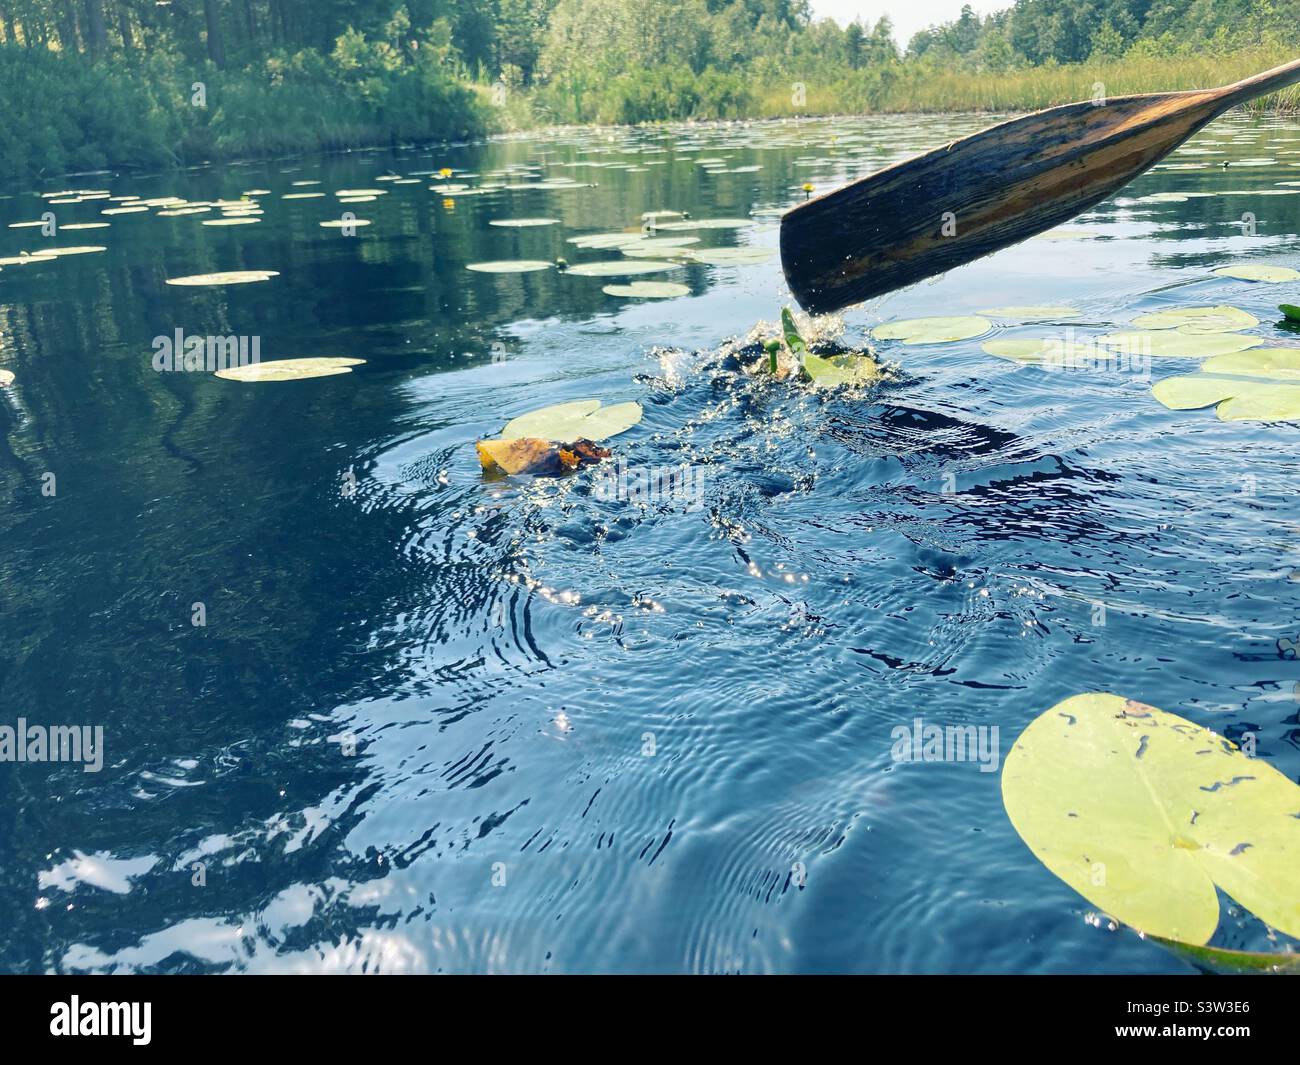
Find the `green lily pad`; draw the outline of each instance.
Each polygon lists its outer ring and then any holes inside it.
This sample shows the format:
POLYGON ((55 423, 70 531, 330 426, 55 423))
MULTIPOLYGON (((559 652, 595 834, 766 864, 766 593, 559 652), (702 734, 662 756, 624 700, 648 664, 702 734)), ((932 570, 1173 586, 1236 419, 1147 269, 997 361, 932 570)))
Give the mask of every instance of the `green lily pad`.
POLYGON ((1197 373, 1170 377, 1159 382, 1151 389, 1155 398, 1167 407, 1178 410, 1197 409, 1215 404, 1219 420, 1275 421, 1300 421, 1300 348, 1261 348, 1206 359, 1197 373))
POLYGON ((688 286, 671 282, 635 281, 624 285, 613 284, 604 286, 602 291, 609 295, 621 297, 646 298, 669 298, 687 295, 691 292, 688 286))
POLYGON ((576 264, 569 267, 567 273, 571 275, 594 277, 605 277, 624 276, 662 272, 678 268, 680 264, 651 260, 638 261, 618 260, 576 264))
POLYGON ((796 355, 807 352, 807 345, 799 332, 791 311, 788 307, 782 309, 781 315, 782 331, 784 341, 789 350, 796 355))
POLYGON ((877 339, 897 339, 908 345, 942 343, 968 339, 987 333, 992 326, 986 318, 975 316, 958 316, 954 317, 935 317, 901 320, 877 326, 872 332, 877 339))
POLYGON ((601 250, 628 245, 635 245, 641 243, 645 237, 639 232, 619 232, 615 233, 602 233, 582 235, 566 238, 566 242, 584 248, 601 250))
POLYGON ((503 429, 500 439, 536 438, 559 443, 570 443, 582 439, 600 441, 626 431, 640 422, 643 415, 642 407, 634 401, 602 407, 600 400, 590 399, 559 404, 536 410, 512 419, 503 429))
POLYGON ((1199 967, 1218 973, 1291 973, 1300 972, 1300 954, 1239 951, 1184 943, 1156 936, 1149 937, 1199 967))
POLYGON ((1259 324, 1255 317, 1237 308, 1222 305, 1211 307, 1173 309, 1146 314, 1134 319, 1132 325, 1138 329, 1173 329, 1186 334, 1210 334, 1232 332, 1253 327, 1259 324))
POLYGON ((868 355, 846 354, 824 357, 805 352, 802 363, 804 372, 815 387, 822 388, 863 385, 878 380, 882 373, 879 363, 868 355))
POLYGON ((1287 319, 1300 321, 1300 307, 1284 304, 1279 306, 1279 308, 1287 319))
POLYGON ((551 268, 554 264, 548 261, 534 260, 508 260, 506 261, 491 261, 468 264, 467 269, 478 272, 503 274, 539 271, 551 268))
POLYGON ((1062 306, 1003 306, 979 311, 980 315, 1026 321, 1077 317, 1082 313, 1074 308, 1062 306))
POLYGON ((1300 271, 1287 267, 1253 264, 1237 264, 1218 268, 1211 272, 1217 275, 1255 282, 1267 282, 1271 283, 1300 280, 1300 271))
POLYGON ((327 357, 314 357, 262 361, 241 366, 231 367, 216 371, 215 376, 223 379, 249 383, 255 382, 296 380, 350 373, 352 366, 364 363, 364 359, 327 357))
POLYGON ((1099 338, 1099 342, 1132 355, 1160 357, 1180 357, 1201 358, 1245 350, 1263 343, 1262 338, 1234 333, 1187 334, 1177 330, 1161 331, 1135 331, 1106 335, 1099 338))
POLYGON ((1228 741, 1182 717, 1109 693, 1086 693, 1065 700, 1030 722, 1007 756, 1002 775, 1003 802, 1012 824, 1038 860, 1095 906, 1141 932, 1190 944, 1205 944, 1213 934, 1220 919, 1216 885, 1264 921, 1291 936, 1300 932, 1300 787, 1264 761, 1247 756, 1228 741))

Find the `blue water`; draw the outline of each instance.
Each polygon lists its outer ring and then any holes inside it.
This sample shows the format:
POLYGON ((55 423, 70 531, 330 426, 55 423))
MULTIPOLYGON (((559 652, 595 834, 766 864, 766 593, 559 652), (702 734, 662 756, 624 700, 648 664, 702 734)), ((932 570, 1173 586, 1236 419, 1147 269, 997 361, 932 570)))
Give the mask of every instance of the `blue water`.
MULTIPOLYGON (((981 127, 986 119, 937 116, 639 130, 583 130, 443 148, 356 154, 158 175, 89 175, 4 191, 0 220, 110 221, 111 228, 57 234, 0 227, 0 255, 76 243, 108 248, 0 272, 0 366, 17 376, 0 394, 0 721, 103 726, 104 766, 0 763, 0 969, 66 972, 1192 972, 1185 963, 1103 917, 1035 860, 1003 814, 998 773, 967 763, 896 763, 891 732, 914 722, 997 727, 1002 758, 1027 722, 1069 694, 1106 689, 1179 713, 1234 738, 1253 731, 1260 756, 1296 780, 1300 549, 1294 493, 1300 430, 1165 410, 1136 372, 1050 372, 985 356, 978 339, 934 346, 875 345, 897 376, 872 391, 827 396, 738 374, 719 348, 789 302, 777 263, 688 266, 646 279, 683 281, 690 296, 645 302, 603 295, 600 277, 474 274, 465 264, 495 258, 617 259, 565 243, 568 236, 636 227, 644 210, 756 219, 751 229, 698 232, 703 246, 776 245, 775 216, 804 196, 981 127), (484 479, 472 444, 532 408, 584 397, 643 403, 644 422, 609 443, 631 470, 689 470, 699 495, 636 501, 600 492, 594 470, 559 479, 484 479), (368 360, 350 375, 259 386, 151 369, 151 339, 173 332, 259 335, 263 358, 340 354, 368 360), (204 228, 205 215, 101 214, 105 199, 47 207, 40 194, 65 189, 207 201, 264 188, 258 224, 204 228), (559 175, 595 185, 447 198, 427 183, 376 185, 375 178, 448 167, 524 184, 559 175), (335 189, 387 187, 387 195, 348 207, 373 223, 350 238, 317 223, 340 215, 335 189), (180 289, 164 279, 235 268, 279 270, 270 282, 180 289), (488 220, 549 216, 561 224, 513 231, 488 220), (761 170, 708 174, 701 157, 761 170)), ((1254 313, 1271 344, 1300 343, 1275 325, 1277 302, 1300 303, 1298 285, 1251 285, 1209 273, 1227 261, 1295 262, 1300 202, 1276 182, 1300 178, 1300 123, 1226 118, 1171 161, 1204 168, 1156 170, 1073 224, 1078 239, 1035 240, 846 314, 846 342, 884 320, 1019 304, 1072 304, 1084 313, 1069 323, 997 328, 1008 336, 1099 335, 1153 308, 1228 303, 1254 313), (1145 197, 1187 190, 1215 193, 1179 202, 1145 197)), ((1226 900, 1218 944, 1277 950, 1263 925, 1226 900)), ((1153 377, 1194 369, 1189 359, 1156 359, 1153 377)))

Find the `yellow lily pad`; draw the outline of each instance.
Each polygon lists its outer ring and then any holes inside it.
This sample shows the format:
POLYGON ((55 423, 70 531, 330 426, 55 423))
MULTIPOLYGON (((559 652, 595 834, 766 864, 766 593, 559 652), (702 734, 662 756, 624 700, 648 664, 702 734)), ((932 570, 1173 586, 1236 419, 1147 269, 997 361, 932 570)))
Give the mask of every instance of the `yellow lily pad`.
POLYGON ((1210 307, 1170 309, 1143 315, 1135 319, 1132 324, 1136 329, 1152 329, 1156 330, 1173 329, 1186 334, 1209 334, 1231 332, 1254 327, 1259 324, 1258 319, 1246 312, 1234 307, 1221 305, 1210 307))
POLYGON ((968 339, 987 333, 993 327, 987 318, 976 316, 957 316, 953 317, 933 317, 901 320, 876 326, 871 333, 878 339, 897 339, 908 345, 944 343, 968 339))
POLYGON ((1300 280, 1300 272, 1292 268, 1259 264, 1238 264, 1218 268, 1211 272, 1217 275, 1255 282, 1273 283, 1300 280))
POLYGON ((1187 410, 1215 405, 1219 420, 1268 421, 1300 421, 1300 348, 1260 348, 1206 359, 1197 373, 1170 377, 1159 382, 1151 389, 1156 399, 1170 409, 1187 410))
POLYGON ((351 373, 351 367, 365 363, 364 359, 331 357, 312 357, 274 360, 260 362, 218 370, 214 375, 220 378, 247 383, 270 381, 287 381, 351 373))
POLYGON ((1300 787, 1260 758, 1249 757, 1222 737, 1182 717, 1109 693, 1086 693, 1064 700, 1032 721, 1012 746, 1002 772, 1002 793, 1007 815, 1026 845, 1046 867, 1096 907, 1139 931, 1184 943, 1205 944, 1214 933, 1219 919, 1218 887, 1271 926, 1296 937, 1300 931, 1300 787))

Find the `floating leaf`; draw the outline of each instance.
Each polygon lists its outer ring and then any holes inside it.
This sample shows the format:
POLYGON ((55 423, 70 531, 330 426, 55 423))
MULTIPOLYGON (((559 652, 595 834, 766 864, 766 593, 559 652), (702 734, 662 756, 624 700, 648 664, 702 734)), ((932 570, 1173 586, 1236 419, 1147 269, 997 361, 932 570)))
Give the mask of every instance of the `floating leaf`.
POLYGON ((1217 275, 1255 282, 1280 282, 1300 280, 1300 271, 1287 267, 1253 264, 1237 264, 1218 268, 1211 272, 1217 275))
POLYGON ((1135 319, 1132 324, 1139 329, 1152 329, 1156 330, 1173 329, 1185 334, 1211 334, 1232 332, 1253 327, 1259 324, 1257 319, 1245 311, 1229 306, 1220 305, 1212 307, 1171 309, 1143 315, 1135 319))
POLYGON ((499 471, 510 474, 554 475, 592 464, 610 456, 611 452, 586 439, 558 445, 541 438, 526 438, 483 440, 475 444, 484 471, 499 471))
POLYGON ((656 224, 655 229, 662 231, 694 230, 707 229, 735 229, 746 228, 756 225, 752 219, 732 218, 718 218, 714 219, 688 219, 656 224))
POLYGON ((548 261, 534 260, 510 260, 508 261, 492 261, 468 264, 467 269, 479 272, 504 274, 509 273, 518 273, 538 271, 552 268, 554 264, 548 261))
POLYGON ((13 372, 8 370, 0 369, 0 387, 7 387, 12 384, 15 379, 15 376, 13 372))
POLYGON ((1002 775, 1002 799, 1014 828, 1039 860, 1096 907, 1140 931, 1190 944, 1205 944, 1214 933, 1219 917, 1216 885, 1264 921, 1292 936, 1300 933, 1300 788, 1261 759, 1247 756, 1228 741, 1182 717, 1111 694, 1090 692, 1067 699, 1030 722, 1007 756, 1002 775))
POLYGON ((603 407, 599 400, 589 399, 549 406, 520 416, 509 421, 500 435, 503 440, 534 437, 556 442, 583 440, 600 441, 623 432, 639 423, 643 415, 642 407, 636 402, 627 402, 603 407))
POLYGON ((623 276, 661 272, 679 268, 679 264, 650 260, 638 261, 613 260, 597 262, 576 264, 568 268, 567 273, 574 275, 596 277, 623 276))
POLYGON ((736 265, 762 263, 771 260, 776 254, 776 249, 765 247, 738 247, 734 248, 725 248, 691 249, 683 253, 693 260, 714 265, 736 265))
POLYGON ((1291 973, 1300 972, 1300 954, 1240 951, 1183 943, 1153 935, 1149 937, 1199 967, 1218 973, 1291 973))
POLYGON ((622 285, 613 284, 604 286, 602 291, 609 295, 621 297, 648 298, 669 298, 687 295, 691 292, 688 286, 671 282, 637 281, 622 285))
POLYGON ((618 247, 635 245, 641 243, 644 238, 640 232, 619 232, 581 235, 567 238, 566 242, 574 244, 579 247, 600 250, 618 247))
POLYGON ((176 286, 210 286, 239 284, 260 282, 279 275, 279 271, 259 270, 247 270, 243 271, 232 271, 188 276, 167 279, 166 284, 176 286))
POLYGON ((57 257, 70 256, 103 252, 108 249, 104 246, 72 246, 57 248, 45 248, 38 254, 42 257, 57 257))
POLYGON ((1223 355, 1205 360, 1198 373, 1171 377, 1160 381, 1152 389, 1154 397, 1167 407, 1178 410, 1197 409, 1215 404, 1219 420, 1279 421, 1300 419, 1300 348, 1261 348, 1223 355))
POLYGON ((350 373, 352 366, 364 363, 364 359, 327 357, 314 357, 263 361, 216 371, 215 376, 228 380, 244 382, 285 381, 328 376, 350 373))
POLYGON ((988 355, 1028 364, 1040 364, 1055 368, 1089 366, 1095 361, 1113 359, 1113 354, 1093 343, 1072 341, 1067 342, 1057 338, 1038 338, 989 341, 980 346, 988 355))
POLYGON ((358 218, 349 220, 339 219, 333 219, 319 222, 319 226, 323 228, 333 228, 360 227, 367 226, 372 224, 370 220, 358 218))
POLYGON ((980 315, 1026 321, 1077 317, 1082 313, 1074 308, 1063 306, 1005 306, 978 311, 980 315))
POLYGON ((1300 321, 1300 307, 1284 304, 1279 306, 1279 308, 1287 319, 1300 321))
POLYGON ((1130 355, 1161 357, 1187 357, 1200 358, 1245 350, 1263 343, 1262 338, 1234 333, 1187 334, 1177 330, 1161 331, 1139 331, 1105 335, 1099 338, 1099 343, 1116 348, 1130 355))
POLYGON ((846 354, 824 357, 805 352, 802 365, 804 371, 815 387, 826 388, 867 384, 879 379, 881 375, 880 365, 870 356, 855 354, 846 354))
POLYGON ((986 318, 975 316, 958 316, 954 317, 935 317, 901 320, 877 326, 872 332, 877 339, 897 339, 908 345, 941 343, 963 340, 984 334, 991 328, 991 324, 986 318))
POLYGON ((260 218, 247 216, 241 214, 237 215, 233 214, 232 215, 211 219, 204 220, 201 224, 205 226, 232 226, 237 225, 252 224, 260 222, 260 218))
POLYGON ((500 227, 527 228, 547 226, 559 223, 559 219, 549 218, 520 218, 516 219, 503 219, 490 221, 489 225, 500 227))

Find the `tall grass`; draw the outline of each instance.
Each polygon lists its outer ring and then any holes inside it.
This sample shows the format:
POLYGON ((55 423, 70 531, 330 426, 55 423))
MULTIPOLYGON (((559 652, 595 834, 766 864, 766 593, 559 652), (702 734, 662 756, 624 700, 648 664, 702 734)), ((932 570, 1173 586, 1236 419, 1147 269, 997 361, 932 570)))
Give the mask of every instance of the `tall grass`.
MULTIPOLYGON (((1294 49, 1273 45, 1222 55, 1182 55, 1165 57, 1132 53, 1123 58, 1066 65, 1048 65, 996 73, 902 65, 886 72, 862 71, 823 81, 807 80, 805 105, 794 106, 788 84, 768 84, 757 97, 754 113, 769 116, 856 112, 1029 111, 1094 97, 1097 91, 1110 98, 1129 94, 1217 87, 1295 59, 1294 49)), ((1249 111, 1300 112, 1300 85, 1246 104, 1249 111)))

